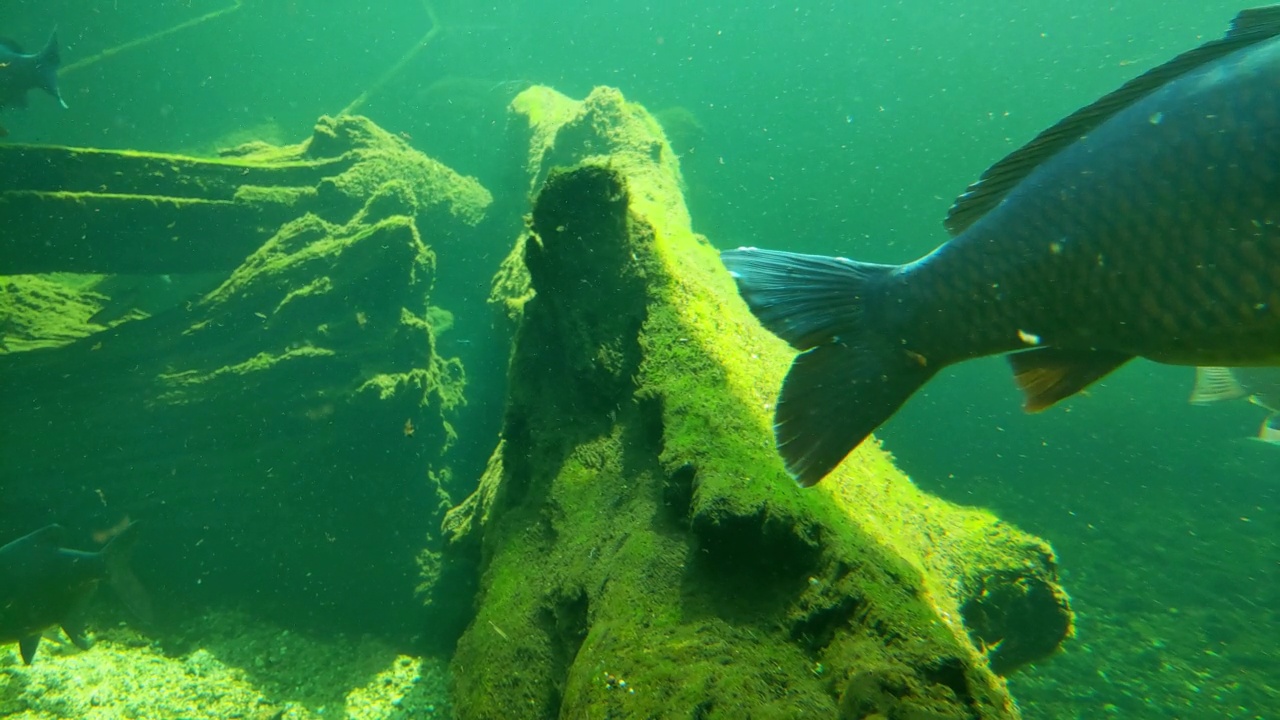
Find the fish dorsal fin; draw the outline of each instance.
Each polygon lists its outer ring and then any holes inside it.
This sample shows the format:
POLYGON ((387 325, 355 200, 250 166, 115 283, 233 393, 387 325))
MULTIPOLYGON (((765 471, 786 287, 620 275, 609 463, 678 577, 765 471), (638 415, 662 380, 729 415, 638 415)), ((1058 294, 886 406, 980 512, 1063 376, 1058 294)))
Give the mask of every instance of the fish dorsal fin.
POLYGON ((1231 370, 1225 367, 1197 367, 1193 388, 1189 400, 1191 404, 1202 405, 1245 397, 1248 393, 1237 380, 1231 370))
POLYGON ((1185 73, 1237 50, 1280 35, 1280 5, 1243 10, 1233 21, 1231 28, 1223 38, 1211 41, 1181 54, 1169 61, 1131 80, 1118 89, 1072 114, 1038 135, 1030 142, 993 165, 954 202, 943 224, 951 235, 958 235, 1002 201, 1006 195, 1039 165, 1079 139, 1125 108, 1185 73))
POLYGON ((1251 33, 1262 33, 1264 38, 1275 35, 1277 31, 1277 26, 1280 22, 1280 5, 1271 5, 1243 10, 1233 19, 1230 29, 1224 39, 1230 39, 1239 35, 1251 33))

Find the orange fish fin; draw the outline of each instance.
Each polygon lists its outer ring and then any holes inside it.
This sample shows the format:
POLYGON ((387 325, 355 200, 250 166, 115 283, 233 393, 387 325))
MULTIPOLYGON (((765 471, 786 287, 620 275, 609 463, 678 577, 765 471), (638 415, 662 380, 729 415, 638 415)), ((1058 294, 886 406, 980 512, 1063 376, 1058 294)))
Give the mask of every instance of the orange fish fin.
POLYGON ((1076 393, 1113 371, 1133 357, 1126 354, 1104 351, 1066 350, 1050 347, 1043 347, 1011 354, 1007 356, 1013 370, 1015 382, 1024 395, 1024 409, 1028 412, 1039 412, 1076 393))

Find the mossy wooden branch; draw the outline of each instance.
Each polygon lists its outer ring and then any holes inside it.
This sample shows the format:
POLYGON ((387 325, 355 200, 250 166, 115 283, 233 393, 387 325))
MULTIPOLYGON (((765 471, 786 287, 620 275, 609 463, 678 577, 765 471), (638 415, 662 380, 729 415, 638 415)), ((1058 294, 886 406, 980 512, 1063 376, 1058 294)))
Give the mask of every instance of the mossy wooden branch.
POLYGON ((0 232, 0 275, 56 272, 154 274, 230 271, 277 231, 282 223, 309 212, 342 223, 386 182, 407 182, 417 211, 424 215, 440 212, 474 226, 492 200, 488 192, 476 182, 413 150, 400 138, 379 129, 363 117, 321 118, 308 141, 284 148, 258 144, 231 149, 221 158, 195 158, 168 154, 82 148, 0 145, 0 163, 7 171, 0 179, 0 216, 6 221, 0 232))

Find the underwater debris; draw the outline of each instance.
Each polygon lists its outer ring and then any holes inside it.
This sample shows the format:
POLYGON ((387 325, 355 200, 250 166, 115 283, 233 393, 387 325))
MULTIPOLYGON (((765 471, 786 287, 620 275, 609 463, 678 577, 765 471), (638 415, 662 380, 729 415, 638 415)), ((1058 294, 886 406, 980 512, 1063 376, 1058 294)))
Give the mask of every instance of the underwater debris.
MULTIPOLYGON (((239 246, 238 254, 199 297, 155 314, 130 314, 107 329, 86 322, 105 306, 97 276, 25 276, 0 280, 0 328, 11 351, 0 355, 0 389, 9 412, 0 437, 11 476, 50 478, 42 483, 5 483, 11 518, 49 507, 78 508, 65 522, 100 529, 124 515, 143 519, 170 543, 158 569, 178 591, 162 600, 201 607, 215 601, 251 605, 264 616, 299 623, 429 640, 428 611, 415 597, 414 561, 425 546, 438 541, 457 415, 467 381, 461 359, 443 355, 436 338, 451 316, 431 304, 438 257, 423 235, 456 241, 482 217, 492 198, 479 184, 422 155, 363 118, 321 119, 308 142, 284 148, 254 147, 225 162, 104 151, 86 159, 64 149, 5 155, 33 172, 24 192, 0 188, 0 207, 40 205, 41 161, 123 171, 112 191, 150 187, 220 195, 216 201, 265 209, 252 223, 217 223, 220 242, 200 242, 205 248, 239 246), (24 352, 50 333, 80 331, 79 338, 46 353, 24 352), (80 501, 94 489, 102 489, 112 506, 80 501), (245 576, 271 577, 266 587, 242 582, 245 576), (276 211, 289 218, 269 227, 276 211)), ((145 196, 134 206, 120 204, 115 222, 137 215, 138 239, 156 220, 145 196)), ((117 256, 164 264, 176 260, 133 248, 117 256)), ((57 254, 27 257, 57 266, 57 254)), ((72 171, 68 183, 86 182, 72 171)), ((0 265, 14 257, 0 250, 0 265)))
POLYGON ((480 183, 409 147, 403 140, 360 116, 321 117, 306 142, 280 147, 253 142, 227 151, 223 158, 211 159, 159 153, 41 146, 0 145, 0 164, 11 170, 0 177, 0 212, 6 219, 6 232, 0 235, 0 274, 67 272, 150 275, 233 271, 285 224, 311 214, 333 224, 345 224, 373 198, 408 204, 407 211, 426 225, 461 223, 472 227, 481 221, 493 198, 480 183), (210 227, 220 228, 217 242, 207 241, 210 227), (119 239, 119 228, 130 227, 126 243, 119 239), (42 237, 43 243, 25 242, 29 237, 42 237))
POLYGON ((529 173, 537 193, 529 227, 495 283, 493 305, 516 325, 504 429, 478 491, 446 516, 445 567, 471 567, 479 590, 473 620, 457 644, 453 688, 460 719, 520 719, 564 716, 703 717, 747 707, 765 717, 837 717, 842 706, 865 708, 863 716, 1010 719, 1019 715, 978 646, 1005 636, 1001 649, 1026 641, 1005 669, 1045 656, 1069 633, 1071 614, 1048 546, 982 512, 954 507, 916 490, 876 445, 868 445, 825 491, 801 494, 790 482, 771 448, 764 390, 785 371, 786 355, 741 306, 711 244, 691 232, 680 189, 678 163, 651 117, 612 88, 599 88, 578 103, 545 88, 530 88, 511 104, 531 125, 529 173), (1051 619, 1043 628, 999 623, 997 611, 975 637, 961 608, 984 579, 994 586, 1013 581, 1047 590, 1018 598, 1051 619), (872 682, 858 676, 867 667, 891 667, 895 691, 854 700, 872 682))

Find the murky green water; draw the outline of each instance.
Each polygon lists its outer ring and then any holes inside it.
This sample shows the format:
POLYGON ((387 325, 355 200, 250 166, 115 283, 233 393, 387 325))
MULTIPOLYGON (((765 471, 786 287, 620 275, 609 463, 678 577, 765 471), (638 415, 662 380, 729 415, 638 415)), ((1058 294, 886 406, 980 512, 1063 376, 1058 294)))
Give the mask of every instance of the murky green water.
MULTIPOLYGON (((1240 6, 1223 2, 861 3, 506 2, 392 0, 376 3, 181 1, 143 4, 98 0, 82 3, 19 1, 0 7, 0 33, 34 49, 57 25, 63 49, 62 91, 70 110, 33 92, 30 109, 0 113, 10 141, 203 153, 252 138, 291 143, 306 136, 317 116, 355 109, 459 171, 476 176, 514 207, 524 201, 506 176, 505 105, 522 88, 541 82, 579 98, 594 85, 611 84, 660 115, 682 160, 695 227, 722 247, 748 244, 890 262, 911 260, 946 239, 940 222, 953 197, 992 163, 1049 125, 1144 70, 1221 32, 1240 6)), ((1245 403, 1202 408, 1186 404, 1192 371, 1137 362, 1069 404, 1038 416, 1023 416, 1004 363, 991 359, 956 368, 932 382, 880 434, 921 486, 953 501, 986 506, 1055 544, 1079 615, 1079 634, 1060 655, 1010 680, 1027 718, 1263 718, 1280 716, 1280 484, 1280 449, 1246 441, 1262 414, 1245 403)), ((476 248, 476 271, 494 271, 514 233, 497 233, 492 247, 476 248)))

